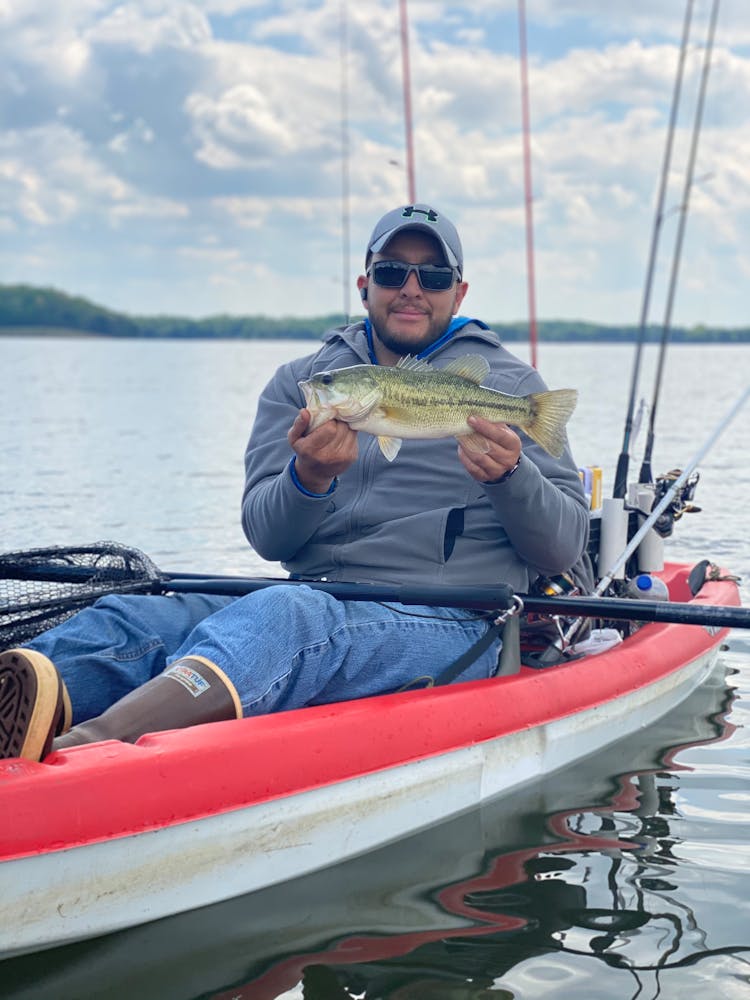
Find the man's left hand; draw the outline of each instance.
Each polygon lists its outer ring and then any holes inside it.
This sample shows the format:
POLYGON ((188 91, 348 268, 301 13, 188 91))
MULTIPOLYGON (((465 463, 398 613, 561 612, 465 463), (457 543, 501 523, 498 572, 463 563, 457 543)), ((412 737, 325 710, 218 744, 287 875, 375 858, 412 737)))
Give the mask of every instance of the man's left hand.
POLYGON ((480 483, 490 483, 496 480, 515 467, 519 460, 521 452, 521 439, 507 424, 493 422, 477 416, 473 416, 468 419, 469 425, 488 442, 489 450, 485 453, 466 449, 459 438, 458 456, 468 473, 480 483))

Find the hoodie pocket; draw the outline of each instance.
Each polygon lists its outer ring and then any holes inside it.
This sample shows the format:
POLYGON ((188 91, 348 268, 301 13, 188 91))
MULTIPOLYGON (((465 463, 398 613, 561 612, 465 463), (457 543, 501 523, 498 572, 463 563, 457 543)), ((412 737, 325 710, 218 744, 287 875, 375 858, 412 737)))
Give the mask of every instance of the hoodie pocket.
POLYGON ((448 561, 454 549, 457 538, 463 533, 465 520, 465 507, 455 507, 449 509, 445 524, 443 535, 443 562, 448 561))

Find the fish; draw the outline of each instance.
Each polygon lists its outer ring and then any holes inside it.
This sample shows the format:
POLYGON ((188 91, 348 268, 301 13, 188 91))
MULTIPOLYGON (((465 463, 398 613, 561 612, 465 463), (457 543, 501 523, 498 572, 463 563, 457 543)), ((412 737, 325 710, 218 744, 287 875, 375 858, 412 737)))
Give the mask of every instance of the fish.
POLYGON ((431 439, 454 437, 469 450, 485 453, 489 451, 489 442, 466 422, 473 415, 519 427, 552 456, 560 458, 566 445, 565 427, 577 403, 577 390, 558 388, 517 397, 482 385, 491 368, 483 356, 467 354, 450 362, 443 368, 436 368, 427 361, 410 356, 402 357, 396 366, 361 364, 317 373, 298 383, 312 418, 308 432, 333 419, 344 421, 354 429, 376 436, 381 452, 389 462, 396 459, 404 439, 431 439))

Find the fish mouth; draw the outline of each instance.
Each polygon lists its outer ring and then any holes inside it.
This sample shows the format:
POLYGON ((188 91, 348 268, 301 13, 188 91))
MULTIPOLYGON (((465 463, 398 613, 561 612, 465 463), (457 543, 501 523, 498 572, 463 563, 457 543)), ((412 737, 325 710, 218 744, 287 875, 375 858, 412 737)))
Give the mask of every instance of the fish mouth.
POLYGON ((312 384, 311 380, 303 380, 298 381, 298 385, 302 392, 305 400, 306 407, 308 408, 317 401, 317 395, 314 387, 312 384))

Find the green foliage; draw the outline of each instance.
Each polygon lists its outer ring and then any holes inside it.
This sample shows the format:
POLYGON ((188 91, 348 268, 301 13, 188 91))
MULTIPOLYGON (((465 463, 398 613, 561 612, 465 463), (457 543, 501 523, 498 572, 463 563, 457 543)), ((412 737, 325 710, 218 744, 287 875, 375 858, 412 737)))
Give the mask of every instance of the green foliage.
MULTIPOLYGON (((344 322, 341 314, 312 318, 219 315, 198 320, 175 316, 133 316, 112 311, 79 297, 71 296, 53 289, 24 285, 0 285, 0 334, 73 335, 190 339, 320 339, 325 331, 344 322)), ((639 334, 636 326, 607 326, 573 320, 551 320, 538 323, 540 342, 634 342, 639 334)), ((698 325, 691 328, 672 327, 670 338, 672 342, 750 342, 750 328, 720 329, 698 325)), ((528 326, 525 322, 489 324, 506 341, 528 341, 528 326)), ((651 326, 646 330, 646 342, 657 343, 662 335, 661 327, 651 326)))
POLYGON ((95 305, 80 297, 73 297, 53 290, 24 285, 6 286, 0 284, 0 327, 26 327, 59 328, 111 336, 139 336, 138 326, 131 318, 95 305))

